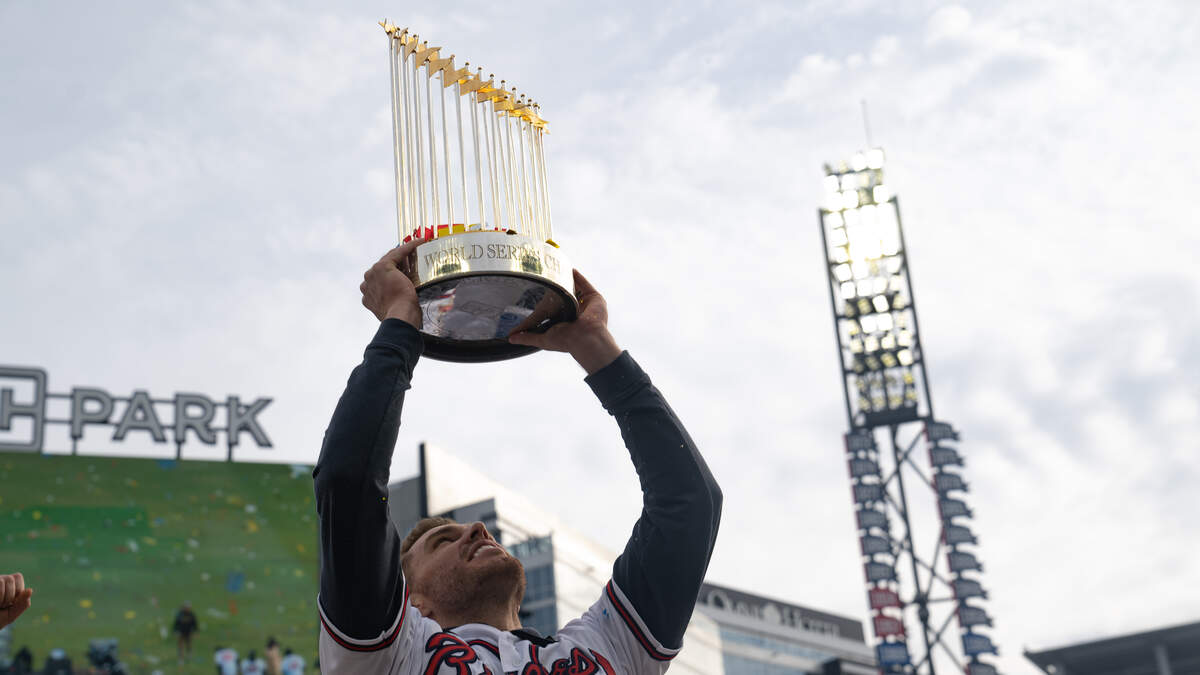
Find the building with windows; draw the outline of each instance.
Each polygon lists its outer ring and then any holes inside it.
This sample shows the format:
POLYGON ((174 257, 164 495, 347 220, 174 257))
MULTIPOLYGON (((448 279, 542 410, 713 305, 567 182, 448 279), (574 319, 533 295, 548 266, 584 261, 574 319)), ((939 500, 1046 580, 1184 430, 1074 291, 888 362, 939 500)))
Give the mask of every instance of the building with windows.
POLYGON ((1200 675, 1200 622, 1196 622, 1036 651, 1025 651, 1026 658, 1037 666, 1042 672, 1053 675, 1200 675))
POLYGON ((698 600, 697 610, 717 622, 722 646, 724 672, 728 675, 791 675, 813 673, 843 673, 851 675, 875 675, 873 651, 865 642, 862 624, 856 620, 705 582, 698 600))
MULTIPOLYGON (((555 515, 539 509, 520 494, 501 485, 449 453, 425 442, 419 449, 419 474, 389 486, 389 506, 394 523, 403 535, 423 516, 445 516, 460 522, 482 522, 500 543, 524 564, 527 583, 520 613, 523 625, 550 636, 569 620, 579 616, 599 598, 617 556, 562 523, 555 515)), ((706 675, 874 675, 873 652, 865 643, 862 624, 856 620, 712 584, 705 583, 684 640, 686 646, 675 659, 670 672, 706 675)))

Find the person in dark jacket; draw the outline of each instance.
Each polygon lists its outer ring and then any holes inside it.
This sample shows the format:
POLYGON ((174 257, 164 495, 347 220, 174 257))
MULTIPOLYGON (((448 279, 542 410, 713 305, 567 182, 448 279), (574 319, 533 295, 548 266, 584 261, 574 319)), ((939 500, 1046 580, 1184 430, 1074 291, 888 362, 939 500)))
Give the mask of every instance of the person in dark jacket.
POLYGON ((185 602, 177 612, 173 624, 173 631, 178 634, 177 647, 178 661, 182 663, 191 657, 191 637, 198 629, 198 620, 191 608, 190 602, 185 602))
POLYGON ((569 353, 587 374, 585 381, 618 424, 643 490, 643 511, 597 602, 549 638, 521 626, 518 610, 526 582, 521 563, 496 542, 481 523, 459 523, 446 519, 424 519, 403 540, 388 518, 387 483, 404 397, 422 350, 422 314, 411 277, 417 240, 387 252, 364 276, 361 301, 381 322, 361 364, 353 371, 328 428, 314 474, 321 549, 319 608, 321 621, 320 654, 321 672, 421 674, 478 672, 540 674, 565 672, 638 675, 662 674, 679 651, 716 538, 723 495, 689 435, 645 373, 607 330, 607 302, 579 272, 573 277, 581 311, 575 321, 556 325, 543 333, 517 332, 509 336, 510 343, 569 353))

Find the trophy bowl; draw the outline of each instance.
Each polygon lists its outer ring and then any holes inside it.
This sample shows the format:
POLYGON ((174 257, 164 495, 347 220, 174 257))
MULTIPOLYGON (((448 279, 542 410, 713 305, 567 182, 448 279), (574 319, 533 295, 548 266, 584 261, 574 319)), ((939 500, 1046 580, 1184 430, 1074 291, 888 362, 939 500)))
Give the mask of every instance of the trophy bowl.
POLYGON ((421 331, 425 346, 425 355, 435 359, 454 362, 484 362, 510 359, 534 352, 536 348, 508 343, 507 336, 518 330, 541 332, 559 322, 575 320, 578 310, 570 267, 554 245, 524 235, 490 231, 477 231, 443 236, 417 247, 416 284, 423 320, 421 331))

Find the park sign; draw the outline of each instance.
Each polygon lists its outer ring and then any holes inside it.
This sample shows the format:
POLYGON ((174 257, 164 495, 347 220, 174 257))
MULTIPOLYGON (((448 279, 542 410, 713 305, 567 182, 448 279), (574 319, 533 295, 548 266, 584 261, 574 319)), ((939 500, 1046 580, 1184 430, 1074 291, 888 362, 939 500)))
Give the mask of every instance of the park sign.
POLYGON ((112 428, 111 436, 102 442, 124 443, 127 438, 148 438, 156 444, 174 443, 178 459, 185 444, 193 440, 213 447, 223 438, 229 459, 243 434, 247 433, 258 447, 268 448, 273 446, 257 418, 273 399, 260 398, 245 404, 238 395, 228 395, 223 402, 198 393, 175 393, 171 398, 155 398, 143 390, 136 390, 127 396, 117 396, 95 387, 75 387, 66 393, 49 392, 47 372, 39 367, 0 366, 0 451, 40 453, 47 449, 48 430, 68 431, 72 453, 98 442, 101 428, 112 428))

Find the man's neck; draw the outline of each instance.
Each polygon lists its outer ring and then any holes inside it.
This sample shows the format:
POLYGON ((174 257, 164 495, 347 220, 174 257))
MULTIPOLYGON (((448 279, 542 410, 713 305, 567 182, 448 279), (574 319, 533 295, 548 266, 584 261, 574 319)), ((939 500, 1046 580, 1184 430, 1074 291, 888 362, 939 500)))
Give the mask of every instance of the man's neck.
POLYGON ((481 624, 488 625, 503 631, 515 630, 521 627, 516 608, 511 606, 500 606, 488 607, 475 607, 471 611, 443 616, 439 615, 434 617, 442 627, 456 627, 468 624, 481 624))

